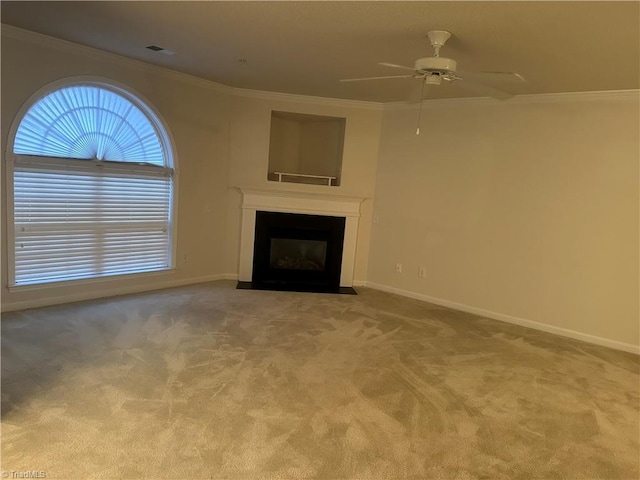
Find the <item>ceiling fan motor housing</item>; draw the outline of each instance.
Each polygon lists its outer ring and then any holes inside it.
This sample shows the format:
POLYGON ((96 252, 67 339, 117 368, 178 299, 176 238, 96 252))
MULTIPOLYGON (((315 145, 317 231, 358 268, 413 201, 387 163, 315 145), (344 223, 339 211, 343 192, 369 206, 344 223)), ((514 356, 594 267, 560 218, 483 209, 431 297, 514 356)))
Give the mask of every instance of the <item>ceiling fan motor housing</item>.
POLYGON ((424 57, 416 60, 414 66, 415 70, 424 73, 428 73, 444 75, 451 73, 455 73, 457 66, 457 64, 455 60, 443 57, 424 57))

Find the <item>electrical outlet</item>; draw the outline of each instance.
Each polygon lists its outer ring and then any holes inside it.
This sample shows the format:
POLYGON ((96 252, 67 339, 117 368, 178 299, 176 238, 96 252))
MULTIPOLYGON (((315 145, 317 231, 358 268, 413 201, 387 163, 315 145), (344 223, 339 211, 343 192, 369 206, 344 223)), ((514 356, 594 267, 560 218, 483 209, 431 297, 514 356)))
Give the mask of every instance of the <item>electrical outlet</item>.
POLYGON ((418 277, 421 278, 425 278, 426 276, 426 268, 424 267, 420 267, 418 271, 418 277))
POLYGON ((396 266, 396 272, 398 273, 402 273, 402 265, 401 263, 397 263, 396 266))

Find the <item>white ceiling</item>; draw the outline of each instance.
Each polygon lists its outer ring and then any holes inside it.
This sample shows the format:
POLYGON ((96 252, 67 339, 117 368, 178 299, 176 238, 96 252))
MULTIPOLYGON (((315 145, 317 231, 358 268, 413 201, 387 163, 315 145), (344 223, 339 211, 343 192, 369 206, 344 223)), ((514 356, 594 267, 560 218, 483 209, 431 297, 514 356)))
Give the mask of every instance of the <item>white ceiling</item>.
MULTIPOLYGON (((513 71, 525 76, 527 82, 512 89, 512 93, 544 93, 636 89, 640 87, 640 1, 615 2, 537 1, 528 2, 340 1, 254 2, 234 1, 122 1, 64 2, 2 1, 1 19, 4 23, 86 45, 205 78, 233 87, 325 97, 382 102, 409 100, 417 96, 418 79, 398 79, 351 83, 337 82, 341 78, 400 74, 404 73, 376 63, 387 62, 412 66, 416 58, 430 56, 432 51, 426 39, 426 31, 445 28, 454 34, 440 54, 457 60, 459 69, 469 71, 513 71), (173 56, 167 56, 144 49, 149 45, 158 45, 177 53, 173 56)), ((449 98, 475 96, 459 85, 443 85, 429 89, 431 98, 449 98)))

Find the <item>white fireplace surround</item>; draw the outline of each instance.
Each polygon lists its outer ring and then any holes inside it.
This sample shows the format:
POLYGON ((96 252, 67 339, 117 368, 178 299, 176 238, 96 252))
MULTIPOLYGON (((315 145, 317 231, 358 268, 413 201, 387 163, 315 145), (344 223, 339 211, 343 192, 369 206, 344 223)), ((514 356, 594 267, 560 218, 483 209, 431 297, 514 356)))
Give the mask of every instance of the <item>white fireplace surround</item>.
POLYGON ((340 280, 340 287, 352 287, 353 283, 358 226, 361 204, 365 197, 338 196, 304 192, 275 190, 246 187, 238 187, 243 194, 240 246, 239 273, 239 281, 248 282, 252 281, 256 215, 256 211, 280 212, 345 217, 345 229, 340 280))

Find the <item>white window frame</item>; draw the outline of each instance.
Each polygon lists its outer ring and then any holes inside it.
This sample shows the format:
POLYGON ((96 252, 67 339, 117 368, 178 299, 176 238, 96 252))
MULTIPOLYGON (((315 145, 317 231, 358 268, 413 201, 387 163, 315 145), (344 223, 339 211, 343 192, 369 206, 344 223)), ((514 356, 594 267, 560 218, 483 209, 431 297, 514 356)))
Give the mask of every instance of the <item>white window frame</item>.
POLYGON ((7 289, 12 292, 47 289, 58 287, 112 282, 124 279, 146 278, 171 273, 176 270, 176 256, 178 221, 178 203, 179 169, 172 136, 166 122, 160 114, 144 96, 127 86, 113 80, 94 76, 74 76, 53 82, 39 89, 26 100, 15 116, 10 128, 5 153, 5 172, 7 200, 6 216, 7 220, 6 232, 7 258, 7 289), (107 275, 80 279, 73 279, 21 285, 15 285, 15 237, 14 200, 14 163, 20 155, 13 153, 15 137, 19 126, 23 118, 32 106, 45 96, 57 90, 73 86, 92 86, 112 91, 130 101, 145 114, 155 129, 167 157, 167 167, 172 168, 172 192, 169 216, 170 220, 169 253, 170 259, 169 268, 137 273, 107 275))

